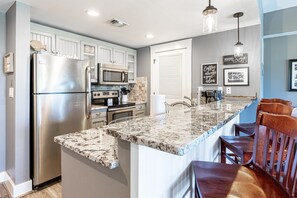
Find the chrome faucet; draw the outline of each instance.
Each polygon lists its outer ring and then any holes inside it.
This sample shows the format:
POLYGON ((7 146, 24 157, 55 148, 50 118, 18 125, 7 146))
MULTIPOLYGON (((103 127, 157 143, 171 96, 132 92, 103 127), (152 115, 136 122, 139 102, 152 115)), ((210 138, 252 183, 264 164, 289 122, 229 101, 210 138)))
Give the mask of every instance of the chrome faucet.
MULTIPOLYGON (((192 99, 190 97, 184 96, 184 98, 190 101, 192 107, 198 106, 196 105, 199 104, 192 99)), ((188 104, 188 103, 187 102, 187 104, 188 104)))
POLYGON ((170 106, 183 105, 188 107, 189 108, 193 107, 192 106, 184 101, 179 101, 175 102, 168 105, 170 106))

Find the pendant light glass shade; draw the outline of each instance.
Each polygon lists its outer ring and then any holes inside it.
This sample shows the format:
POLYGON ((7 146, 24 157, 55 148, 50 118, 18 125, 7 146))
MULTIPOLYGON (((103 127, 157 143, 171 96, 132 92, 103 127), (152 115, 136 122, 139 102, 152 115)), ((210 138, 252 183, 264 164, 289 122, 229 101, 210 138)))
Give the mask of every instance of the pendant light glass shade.
POLYGON ((234 56, 237 57, 242 57, 243 55, 243 44, 240 42, 239 42, 235 44, 234 47, 234 56))
POLYGON ((240 12, 236 13, 232 16, 235 18, 237 18, 237 26, 238 24, 237 31, 238 40, 237 42, 234 46, 234 57, 242 57, 243 55, 243 45, 240 41, 239 26, 239 18, 243 16, 243 12, 240 12))
POLYGON ((211 5, 211 0, 209 0, 209 6, 206 7, 203 11, 204 18, 203 19, 203 32, 205 33, 209 33, 217 31, 217 8, 211 5))

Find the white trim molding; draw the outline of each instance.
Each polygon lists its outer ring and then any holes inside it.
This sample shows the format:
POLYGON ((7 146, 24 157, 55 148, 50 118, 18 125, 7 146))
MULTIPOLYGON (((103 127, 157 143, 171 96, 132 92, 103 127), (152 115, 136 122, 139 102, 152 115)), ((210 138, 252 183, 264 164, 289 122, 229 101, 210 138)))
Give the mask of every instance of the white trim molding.
POLYGON ((297 35, 297 31, 290 31, 292 32, 287 32, 275 34, 272 34, 263 36, 263 39, 267 39, 280 37, 287 36, 297 35))
POLYGON ((16 185, 14 183, 10 177, 6 172, 1 172, 0 175, 0 182, 4 182, 4 184, 6 187, 8 191, 8 192, 12 198, 15 198, 25 194, 31 191, 32 191, 32 180, 29 180, 20 184, 16 185))

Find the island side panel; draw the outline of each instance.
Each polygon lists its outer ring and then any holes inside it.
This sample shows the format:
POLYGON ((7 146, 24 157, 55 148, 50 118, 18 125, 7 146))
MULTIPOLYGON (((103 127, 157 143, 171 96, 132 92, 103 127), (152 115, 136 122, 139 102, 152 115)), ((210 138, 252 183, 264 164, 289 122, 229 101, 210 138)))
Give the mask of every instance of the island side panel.
POLYGON ((194 148, 188 153, 183 156, 178 156, 144 146, 131 143, 131 160, 131 185, 131 198, 152 198, 150 197, 159 198, 194 198, 194 183, 191 162, 196 160, 209 161, 214 161, 218 162, 220 159, 220 145, 219 136, 224 135, 234 135, 234 127, 232 125, 239 122, 239 114, 211 135, 203 142, 194 148))
POLYGON ((62 158, 62 198, 80 198, 84 197, 93 198, 126 198, 130 197, 130 144, 127 142, 122 142, 118 144, 118 153, 120 162, 120 166, 114 169, 110 169, 92 161, 64 147, 63 146, 61 150, 62 158))

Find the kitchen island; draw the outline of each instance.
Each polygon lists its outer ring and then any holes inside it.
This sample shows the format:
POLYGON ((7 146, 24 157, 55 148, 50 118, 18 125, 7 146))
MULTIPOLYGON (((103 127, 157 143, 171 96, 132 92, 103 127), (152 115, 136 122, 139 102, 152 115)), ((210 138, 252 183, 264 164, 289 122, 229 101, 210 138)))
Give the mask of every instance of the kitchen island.
MULTIPOLYGON (((161 197, 194 197, 194 187, 192 179, 191 162, 194 160, 219 161, 219 135, 233 135, 233 124, 239 122, 239 113, 249 106, 253 102, 249 99, 243 99, 237 100, 233 99, 202 105, 188 109, 171 109, 168 113, 152 117, 144 117, 113 124, 100 129, 90 129, 99 131, 106 137, 106 133, 116 139, 109 148, 113 150, 106 153, 115 152, 115 158, 118 160, 119 166, 112 169, 102 163, 97 163, 88 159, 85 155, 79 155, 71 150, 75 151, 76 147, 71 149, 61 142, 67 139, 66 135, 57 137, 54 140, 62 145, 62 175, 63 197, 122 197, 141 198, 152 197, 156 198, 161 197)), ((68 139, 73 139, 72 134, 68 134, 68 139)), ((76 148, 80 146, 80 141, 77 140, 76 148)))

